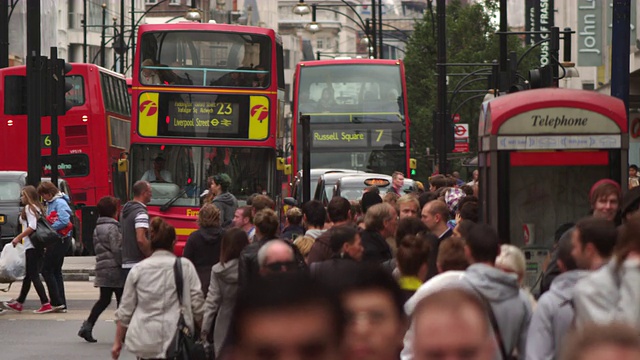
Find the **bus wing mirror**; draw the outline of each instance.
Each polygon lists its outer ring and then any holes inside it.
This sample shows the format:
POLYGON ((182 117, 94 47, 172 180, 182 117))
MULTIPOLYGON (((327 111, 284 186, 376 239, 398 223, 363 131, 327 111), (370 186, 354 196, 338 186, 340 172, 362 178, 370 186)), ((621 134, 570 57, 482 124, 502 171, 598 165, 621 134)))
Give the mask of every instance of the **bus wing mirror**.
POLYGON ((284 164, 284 174, 287 175, 291 175, 292 173, 292 166, 290 164, 286 164, 285 166, 284 164))
POLYGON ((282 157, 278 157, 276 160, 276 166, 277 170, 281 171, 284 170, 285 164, 285 159, 282 157))
POLYGON ((129 172, 128 171, 128 167, 129 163, 127 159, 120 159, 122 160, 118 160, 118 172, 123 173, 129 172))

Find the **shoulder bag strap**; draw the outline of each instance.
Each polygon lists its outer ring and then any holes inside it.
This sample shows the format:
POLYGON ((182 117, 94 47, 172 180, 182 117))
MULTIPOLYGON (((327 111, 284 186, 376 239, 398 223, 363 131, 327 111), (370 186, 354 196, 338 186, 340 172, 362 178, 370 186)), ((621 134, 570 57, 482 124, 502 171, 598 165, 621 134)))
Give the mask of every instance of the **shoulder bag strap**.
POLYGON ((475 292, 480 299, 484 305, 497 341, 503 360, 508 360, 509 358, 506 351, 500 329, 497 320, 490 303, 488 301, 485 296, 472 285, 470 284, 471 289, 475 292))
POLYGON ((176 287, 177 294, 180 307, 182 308, 182 303, 183 283, 182 266, 180 257, 176 257, 176 259, 174 265, 174 275, 176 287))

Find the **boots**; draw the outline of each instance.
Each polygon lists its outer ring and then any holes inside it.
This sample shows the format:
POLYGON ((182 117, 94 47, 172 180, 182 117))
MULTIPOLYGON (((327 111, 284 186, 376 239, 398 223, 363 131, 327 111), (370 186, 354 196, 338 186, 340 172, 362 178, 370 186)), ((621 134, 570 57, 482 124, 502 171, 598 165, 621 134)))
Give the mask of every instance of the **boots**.
POLYGON ((97 342, 97 340, 93 338, 92 334, 93 324, 89 323, 88 321, 84 321, 78 333, 78 336, 83 338, 84 339, 88 342, 93 343, 97 342))

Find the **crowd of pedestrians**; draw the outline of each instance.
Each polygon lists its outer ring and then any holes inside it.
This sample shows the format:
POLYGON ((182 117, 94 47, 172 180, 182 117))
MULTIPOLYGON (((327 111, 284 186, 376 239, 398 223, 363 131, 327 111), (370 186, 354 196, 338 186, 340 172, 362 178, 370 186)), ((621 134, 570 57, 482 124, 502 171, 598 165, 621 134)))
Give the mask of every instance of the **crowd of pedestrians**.
POLYGON ((73 226, 71 219, 72 213, 67 195, 63 193, 51 182, 42 181, 37 188, 30 185, 21 189, 20 200, 23 205, 19 218, 23 231, 10 241, 14 247, 20 242, 24 243, 25 255, 25 272, 20 293, 18 298, 0 303, 4 309, 19 312, 23 312, 23 305, 32 283, 37 293, 42 306, 33 313, 40 314, 55 312, 67 312, 67 307, 64 284, 62 276, 62 268, 65 256, 71 245, 72 230, 73 226), (39 226, 44 226, 45 222, 58 234, 57 239, 46 247, 38 241, 33 241, 30 237, 35 233, 39 226), (48 292, 48 296, 40 279, 40 274, 45 281, 48 292), (40 201, 40 196, 44 201, 45 207, 40 201))
MULTIPOLYGON (((274 201, 264 194, 251 197, 246 206, 238 207, 224 177, 212 177, 212 194, 198 212, 198 229, 188 237, 182 259, 174 256, 175 229, 160 218, 149 219, 146 207, 151 198, 151 185, 143 180, 133 184, 133 198, 118 211, 118 200, 107 196, 98 203, 100 217, 93 236, 96 246, 96 284, 101 296, 77 335, 93 343, 92 327, 115 293, 118 304, 117 327, 111 358, 118 359, 123 345, 140 359, 162 359, 171 353, 177 323, 182 313, 190 331, 212 346, 213 359, 417 359, 529 359, 618 359, 640 359, 640 195, 632 190, 624 193, 613 180, 599 180, 585 196, 591 205, 590 215, 559 227, 552 255, 543 275, 538 300, 525 285, 526 260, 522 249, 502 242, 494 228, 478 222, 477 178, 468 183, 440 175, 432 177, 427 192, 384 196, 368 188, 358 204, 336 195, 326 206, 313 200, 284 212, 285 223, 281 225, 274 201), (177 297, 180 283, 182 298, 177 297)), ((65 309, 64 288, 56 282, 58 261, 52 261, 49 289, 51 303, 37 274, 46 257, 43 251, 28 245, 34 219, 45 212, 36 196, 47 193, 48 209, 64 210, 51 205, 61 196, 46 189, 25 187, 22 192, 25 208, 21 217, 25 230, 13 242, 24 241, 27 252, 27 271, 20 297, 4 306, 19 311, 32 282, 45 309, 65 309)))

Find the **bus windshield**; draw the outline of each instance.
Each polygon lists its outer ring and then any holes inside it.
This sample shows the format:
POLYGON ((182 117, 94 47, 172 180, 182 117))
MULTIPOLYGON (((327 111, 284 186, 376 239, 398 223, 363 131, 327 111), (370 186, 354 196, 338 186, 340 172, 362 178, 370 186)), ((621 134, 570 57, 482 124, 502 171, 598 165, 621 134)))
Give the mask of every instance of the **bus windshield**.
MULTIPOLYGON (((392 174, 393 172, 402 170, 402 165, 405 161, 406 148, 398 146, 389 146, 383 150, 360 149, 351 151, 347 150, 337 151, 326 151, 314 149, 311 154, 311 162, 314 168, 345 168, 362 171, 386 174, 392 174)), ((299 160, 302 161, 301 154, 299 160)))
POLYGON ((350 122, 354 123, 371 122, 401 122, 404 118, 402 83, 400 70, 399 66, 383 65, 343 65, 314 66, 302 67, 300 74, 300 82, 298 92, 299 112, 311 115, 311 123, 317 123, 350 122))
POLYGON ((225 173, 229 175, 232 181, 229 191, 240 201, 245 200, 253 193, 268 189, 275 183, 275 179, 270 178, 270 168, 275 166, 275 153, 272 149, 260 148, 239 148, 204 146, 160 145, 138 144, 131 147, 131 158, 134 180, 145 180, 151 182, 152 192, 152 198, 149 205, 163 205, 178 196, 172 206, 200 206, 200 197, 206 189, 207 177, 217 174, 225 173))
POLYGON ((269 37, 262 35, 252 34, 194 31, 164 31, 162 32, 148 32, 143 35, 141 40, 140 73, 140 83, 147 85, 215 86, 226 87, 249 87, 266 88, 270 85, 269 68, 271 56, 271 41, 269 37))

